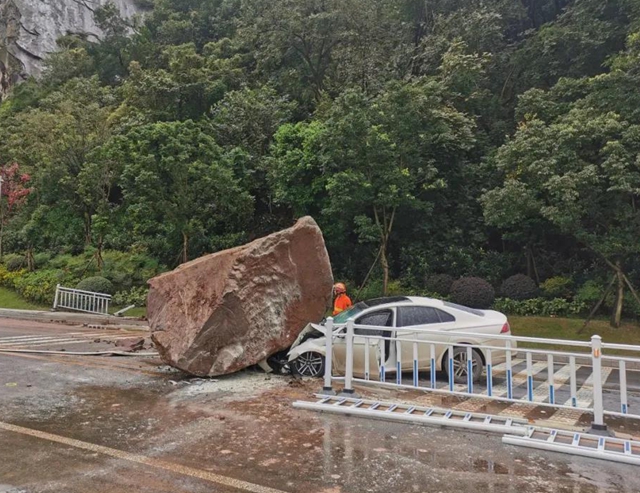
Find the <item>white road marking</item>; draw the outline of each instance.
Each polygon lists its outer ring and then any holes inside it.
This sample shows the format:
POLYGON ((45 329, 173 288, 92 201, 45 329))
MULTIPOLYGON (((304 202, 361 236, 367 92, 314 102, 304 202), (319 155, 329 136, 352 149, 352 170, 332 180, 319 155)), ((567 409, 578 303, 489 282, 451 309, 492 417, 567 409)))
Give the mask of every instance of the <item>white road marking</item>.
POLYGON ((96 453, 100 453, 112 457, 165 470, 170 472, 203 480, 250 493, 286 493, 281 490, 268 487, 194 468, 138 454, 131 453, 83 441, 2 422, 0 422, 0 430, 17 433, 61 444, 96 453))

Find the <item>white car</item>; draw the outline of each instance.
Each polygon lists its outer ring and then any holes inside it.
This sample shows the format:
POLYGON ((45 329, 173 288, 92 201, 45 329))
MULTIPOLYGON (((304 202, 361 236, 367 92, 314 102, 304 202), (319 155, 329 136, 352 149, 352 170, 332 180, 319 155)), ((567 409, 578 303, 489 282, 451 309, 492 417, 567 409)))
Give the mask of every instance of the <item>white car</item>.
MULTIPOLYGON (((436 342, 436 372, 444 370, 447 375, 447 347, 453 345, 454 380, 459 383, 467 383, 467 345, 479 344, 505 348, 506 339, 494 339, 492 335, 510 335, 510 327, 506 316, 498 311, 474 309, 441 300, 423 297, 389 297, 360 302, 334 317, 334 330, 343 327, 350 318, 354 319, 356 327, 354 331, 354 376, 365 377, 366 369, 365 349, 367 336, 387 337, 391 340, 369 339, 369 361, 368 376, 378 378, 381 366, 381 360, 383 353, 385 370, 390 373, 396 371, 399 351, 402 371, 413 371, 413 343, 393 339, 425 340, 418 344, 418 371, 429 371, 431 366, 431 342, 436 342), (361 326, 389 327, 389 330, 367 329, 361 326), (461 336, 450 331, 464 332, 471 335, 461 336), (397 332, 396 328, 410 329, 397 332)), ((292 372, 303 376, 318 377, 323 375, 325 359, 325 324, 308 324, 293 344, 288 354, 289 365, 292 372)), ((333 342, 333 371, 344 373, 346 355, 346 343, 343 335, 338 335, 333 342)), ((473 348, 473 380, 479 380, 486 363, 486 350, 473 348)), ((493 364, 505 361, 505 351, 491 351, 493 364)), ((513 341, 510 346, 515 349, 517 344, 513 341)))

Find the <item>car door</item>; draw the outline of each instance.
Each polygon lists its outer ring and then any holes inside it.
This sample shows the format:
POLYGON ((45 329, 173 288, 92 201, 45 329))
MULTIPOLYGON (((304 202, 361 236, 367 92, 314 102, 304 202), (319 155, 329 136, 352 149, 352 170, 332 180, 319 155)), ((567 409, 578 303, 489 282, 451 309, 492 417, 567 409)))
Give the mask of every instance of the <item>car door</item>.
MULTIPOLYGON (((378 339, 381 337, 391 337, 394 323, 394 309, 387 308, 373 311, 363 314, 355 320, 353 353, 354 376, 375 378, 379 375, 380 357, 383 347, 385 347, 385 360, 389 359, 391 346, 390 341, 378 339), (389 327, 390 330, 386 331, 375 328, 369 329, 365 326, 378 327, 389 327), (368 375, 366 366, 367 358, 365 354, 368 346, 368 360, 369 364, 368 375), (367 338, 369 343, 367 346, 367 338)), ((334 345, 334 354, 336 369, 344 371, 346 359, 346 345, 343 337, 339 343, 334 345)))
POLYGON ((418 358, 418 365, 420 369, 429 369, 431 356, 431 342, 435 342, 436 364, 450 339, 447 330, 455 325, 455 316, 434 307, 410 305, 398 307, 398 319, 396 324, 397 328, 410 329, 396 332, 396 355, 400 354, 403 370, 413 370, 413 356, 414 342, 403 341, 402 339, 423 340, 428 342, 417 344, 418 358))

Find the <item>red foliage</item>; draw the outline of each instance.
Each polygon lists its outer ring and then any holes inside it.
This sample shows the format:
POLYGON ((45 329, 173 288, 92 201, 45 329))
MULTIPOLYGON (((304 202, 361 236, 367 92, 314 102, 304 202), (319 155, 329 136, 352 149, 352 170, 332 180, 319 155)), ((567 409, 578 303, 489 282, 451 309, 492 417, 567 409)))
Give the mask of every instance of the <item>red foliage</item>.
POLYGON ((31 178, 29 174, 25 173, 20 173, 20 168, 18 163, 12 163, 5 166, 0 167, 0 177, 2 180, 1 190, 2 194, 1 198, 6 196, 7 202, 7 208, 4 217, 6 218, 18 207, 24 203, 27 197, 34 189, 27 186, 31 178))

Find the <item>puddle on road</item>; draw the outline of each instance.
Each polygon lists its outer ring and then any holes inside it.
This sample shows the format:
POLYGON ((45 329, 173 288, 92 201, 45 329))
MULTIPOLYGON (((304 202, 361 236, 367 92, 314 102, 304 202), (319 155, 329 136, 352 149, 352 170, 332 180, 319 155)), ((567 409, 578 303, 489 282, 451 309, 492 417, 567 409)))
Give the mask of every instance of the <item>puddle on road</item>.
MULTIPOLYGON (((286 377, 276 377, 271 389, 262 393, 249 376, 246 380, 226 380, 217 387, 214 381, 207 381, 203 388, 191 390, 186 383, 170 384, 167 379, 157 379, 144 386, 124 388, 117 387, 81 386, 72 391, 74 404, 40 420, 17 424, 120 449, 138 452, 198 468, 285 490, 329 493, 438 491, 444 493, 485 492, 529 493, 550 492, 594 493, 598 491, 636 491, 640 488, 629 488, 622 473, 602 467, 597 478, 589 475, 585 462, 568 456, 546 455, 503 446, 498 436, 306 412, 292 408, 291 401, 308 398, 318 382, 299 382, 286 377), (615 489, 602 488, 603 484, 615 485, 615 489)), ((602 463, 585 461, 589 465, 602 463)))

